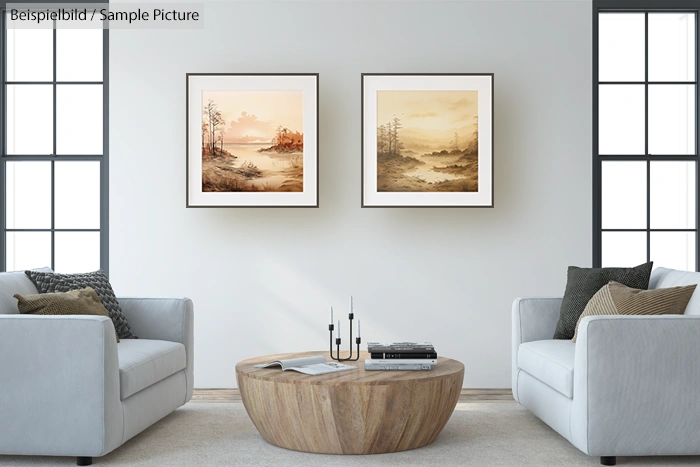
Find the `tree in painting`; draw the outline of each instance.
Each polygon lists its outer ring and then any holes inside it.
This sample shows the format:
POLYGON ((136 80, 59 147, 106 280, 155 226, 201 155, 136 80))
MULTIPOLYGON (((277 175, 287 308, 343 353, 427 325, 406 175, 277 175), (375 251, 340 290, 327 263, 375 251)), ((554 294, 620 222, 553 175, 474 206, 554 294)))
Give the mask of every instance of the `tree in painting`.
POLYGON ((382 123, 377 128, 377 189, 381 192, 469 192, 478 191, 478 122, 477 91, 377 91, 377 120, 382 123))
POLYGON ((303 124, 303 93, 299 91, 204 91, 203 95, 202 128, 202 191, 207 192, 303 192, 303 157, 304 145, 303 124))
MULTIPOLYGON (((217 143, 219 140, 223 140, 223 135, 225 131, 224 127, 226 123, 216 103, 210 99, 204 107, 203 112, 203 120, 202 129, 207 128, 208 132, 206 152, 213 157, 219 157, 224 155, 222 145, 221 149, 217 148, 217 143)), ((206 154, 203 150, 203 158, 206 154)))

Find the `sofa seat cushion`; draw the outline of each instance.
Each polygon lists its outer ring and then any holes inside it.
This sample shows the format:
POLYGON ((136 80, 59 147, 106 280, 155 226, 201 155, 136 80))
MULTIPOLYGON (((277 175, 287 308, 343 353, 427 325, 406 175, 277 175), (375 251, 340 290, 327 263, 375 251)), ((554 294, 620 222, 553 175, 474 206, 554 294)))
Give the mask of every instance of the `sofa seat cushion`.
POLYGON ((184 344, 166 341, 142 339, 123 339, 118 345, 118 350, 120 381, 120 399, 124 400, 136 393, 186 368, 186 356, 184 344))
POLYGON ((529 342, 521 344, 518 350, 518 368, 536 378, 567 397, 573 399, 573 381, 574 369, 575 343, 568 340, 545 340, 529 342))

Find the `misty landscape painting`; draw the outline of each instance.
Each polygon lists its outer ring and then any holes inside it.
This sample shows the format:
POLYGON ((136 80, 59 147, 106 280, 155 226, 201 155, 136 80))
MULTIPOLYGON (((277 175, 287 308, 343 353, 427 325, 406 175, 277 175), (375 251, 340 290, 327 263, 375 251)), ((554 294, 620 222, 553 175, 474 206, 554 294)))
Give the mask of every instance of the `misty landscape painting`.
POLYGON ((303 192, 304 135, 303 130, 303 91, 202 91, 202 98, 201 152, 202 160, 202 192, 303 192))
POLYGON ((479 189, 478 166, 478 90, 445 91, 419 90, 400 91, 392 90, 378 90, 377 95, 377 192, 475 192, 479 189))

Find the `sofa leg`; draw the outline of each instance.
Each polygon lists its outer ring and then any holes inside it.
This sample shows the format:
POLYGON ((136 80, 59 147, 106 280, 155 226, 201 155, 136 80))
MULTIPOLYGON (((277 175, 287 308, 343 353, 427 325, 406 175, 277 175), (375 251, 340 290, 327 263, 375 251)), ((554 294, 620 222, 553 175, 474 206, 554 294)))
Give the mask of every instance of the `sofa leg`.
POLYGON ((92 457, 77 457, 77 465, 80 466, 88 466, 93 464, 93 460, 92 457))
POLYGON ((600 459, 600 463, 601 465, 610 466, 615 466, 616 464, 616 456, 601 456, 600 459))

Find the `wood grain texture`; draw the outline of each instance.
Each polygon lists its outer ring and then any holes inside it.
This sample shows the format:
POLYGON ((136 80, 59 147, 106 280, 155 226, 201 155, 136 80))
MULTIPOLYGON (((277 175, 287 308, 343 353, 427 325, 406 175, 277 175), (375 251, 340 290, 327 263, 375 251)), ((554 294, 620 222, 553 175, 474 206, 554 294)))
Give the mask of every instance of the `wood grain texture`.
POLYGON ((297 354, 278 354, 246 360, 235 366, 241 398, 250 417, 265 440, 280 447, 300 451, 333 454, 368 454, 394 452, 418 448, 431 443, 444 427, 457 404, 463 382, 464 366, 459 362, 441 356, 432 371, 364 371, 364 359, 370 355, 363 351, 355 370, 318 376, 311 376, 291 371, 253 368, 255 364, 281 359, 326 354, 323 352, 308 352, 297 354))

